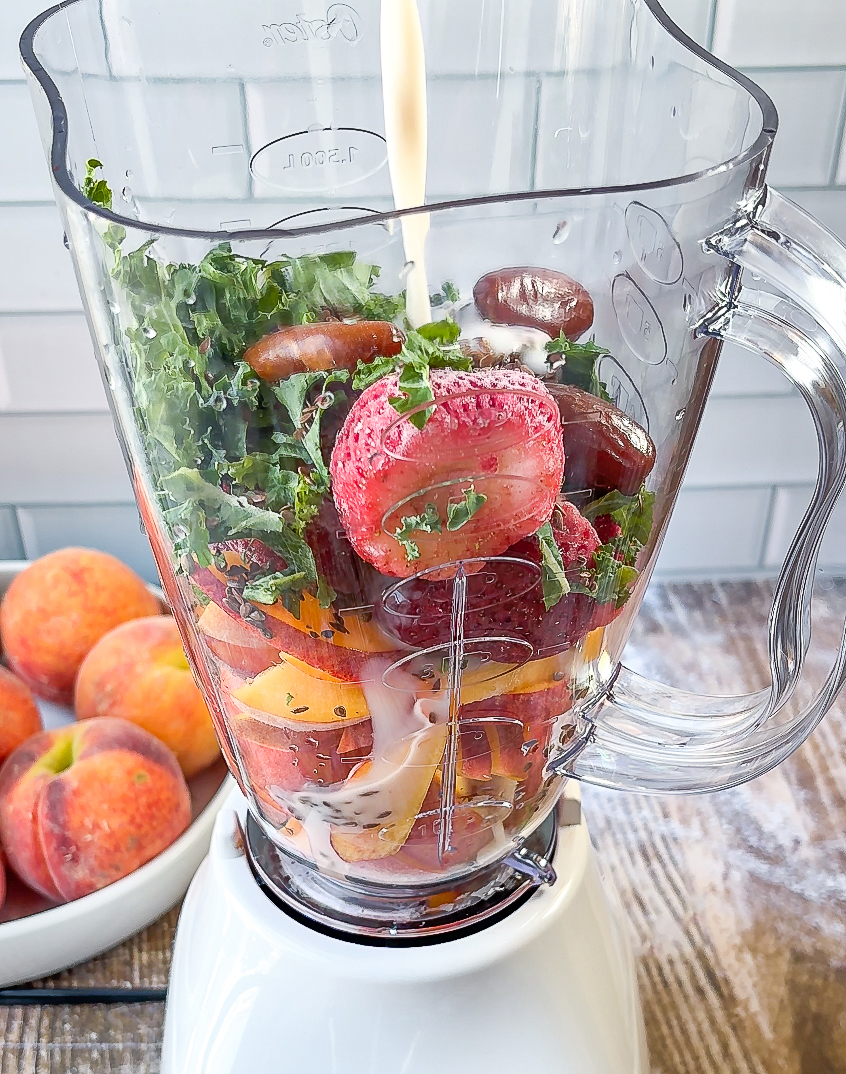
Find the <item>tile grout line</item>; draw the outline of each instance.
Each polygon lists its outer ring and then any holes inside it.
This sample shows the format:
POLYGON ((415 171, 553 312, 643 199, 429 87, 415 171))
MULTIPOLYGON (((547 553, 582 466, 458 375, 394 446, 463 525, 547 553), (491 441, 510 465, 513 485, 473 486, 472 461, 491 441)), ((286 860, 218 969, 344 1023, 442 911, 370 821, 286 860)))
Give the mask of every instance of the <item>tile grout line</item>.
POLYGON ((846 85, 843 90, 838 125, 834 141, 834 151, 829 174, 829 187, 835 189, 837 188, 839 166, 844 142, 844 134, 846 131, 846 85))
POLYGON ((772 487, 766 514, 758 560, 757 569, 761 570, 766 569, 766 558, 772 527, 774 521, 776 501, 778 496, 779 486, 773 485, 772 487))
POLYGON ((709 13, 708 24, 706 34, 706 47, 709 52, 713 53, 713 49, 716 25, 717 17, 717 11, 719 0, 711 0, 709 13))
POLYGON ((534 108, 534 123, 530 161, 529 190, 536 190, 536 180, 538 164, 539 140, 539 124, 540 118, 541 96, 543 84, 543 79, 539 77, 536 82, 534 108))

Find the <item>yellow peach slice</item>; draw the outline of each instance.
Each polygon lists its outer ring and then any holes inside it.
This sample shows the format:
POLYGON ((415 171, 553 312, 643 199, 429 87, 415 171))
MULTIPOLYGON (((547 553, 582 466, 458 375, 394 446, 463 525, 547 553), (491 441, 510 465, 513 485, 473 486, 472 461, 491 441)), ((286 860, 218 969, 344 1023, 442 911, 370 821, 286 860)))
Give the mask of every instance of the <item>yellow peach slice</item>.
POLYGON ((573 654, 571 649, 558 654, 516 666, 498 663, 492 661, 470 669, 462 675, 461 701, 464 705, 498 696, 529 693, 548 689, 571 677, 573 654))
POLYGON ((250 682, 233 691, 232 697, 240 709, 258 719, 273 717, 292 727, 338 728, 368 719, 370 714, 361 684, 346 682, 320 669, 315 669, 289 654, 281 653, 281 663, 267 669, 250 682))
POLYGON ((602 644, 605 631, 605 627, 598 627, 586 635, 582 642, 581 649, 581 659, 586 663, 590 663, 598 659, 602 650, 602 644))
POLYGON ((332 848, 346 862, 377 860, 388 857, 398 852, 406 841, 420 810, 445 747, 447 728, 442 724, 431 726, 396 743, 389 755, 372 762, 365 762, 344 784, 343 797, 361 806, 365 815, 359 821, 363 830, 350 831, 343 827, 333 827, 331 834, 332 848))
MULTIPOLYGON (((334 645, 363 652, 390 652, 397 646, 385 637, 373 621, 362 617, 368 613, 339 612, 334 606, 322 608, 317 598, 305 592, 299 606, 299 619, 292 615, 281 602, 271 605, 255 603, 260 610, 290 627, 315 638, 319 637, 334 645), (344 629, 336 627, 340 621, 344 629)), ((227 550, 224 554, 228 566, 242 564, 241 557, 235 552, 227 550)), ((215 567, 210 567, 211 572, 224 584, 229 584, 226 576, 215 567)))

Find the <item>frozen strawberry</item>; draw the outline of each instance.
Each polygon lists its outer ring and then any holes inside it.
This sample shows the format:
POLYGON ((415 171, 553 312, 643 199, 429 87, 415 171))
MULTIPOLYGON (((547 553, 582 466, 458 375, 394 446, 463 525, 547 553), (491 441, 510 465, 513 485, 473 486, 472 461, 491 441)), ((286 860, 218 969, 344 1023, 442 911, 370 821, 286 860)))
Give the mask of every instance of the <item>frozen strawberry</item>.
POLYGON ((580 563, 590 563, 593 555, 601 542, 595 529, 570 501, 562 501, 557 505, 551 521, 552 528, 565 570, 580 563))
MULTIPOLYGON (((484 570, 485 584, 477 593, 469 584, 464 625, 465 637, 519 639, 532 645, 535 655, 550 655, 568 648, 587 633, 597 611, 597 605, 587 593, 571 592, 546 609, 539 572, 513 562, 519 560, 540 566, 541 556, 538 538, 534 534, 517 542, 506 551, 504 561, 489 561, 484 570)), ((449 642, 452 580, 412 579, 393 590, 376 607, 377 620, 385 633, 391 634, 405 645, 421 649, 449 642)), ((592 526, 568 501, 557 508, 551 524, 565 570, 589 565, 600 542, 592 526)), ((490 643, 492 659, 510 662, 515 658, 513 642, 490 643)))
POLYGON ((595 518, 594 526, 597 536, 602 544, 607 544, 617 539, 622 533, 622 529, 618 523, 609 515, 602 515, 595 518))
POLYGON ((318 571, 336 592, 357 597, 353 603, 367 604, 367 595, 378 580, 378 576, 371 566, 356 555, 340 521, 334 503, 327 497, 321 504, 316 516, 306 528, 304 536, 313 551, 318 571))
POLYGON ((550 515, 563 477, 564 458, 558 409, 544 385, 531 375, 514 369, 486 369, 468 373, 433 369, 429 376, 436 399, 421 430, 408 416, 401 416, 389 400, 403 395, 395 376, 383 378, 364 391, 353 406, 338 437, 331 458, 333 493, 340 518, 355 552, 383 573, 401 577, 456 560, 498 555, 521 538, 534 532, 550 515))

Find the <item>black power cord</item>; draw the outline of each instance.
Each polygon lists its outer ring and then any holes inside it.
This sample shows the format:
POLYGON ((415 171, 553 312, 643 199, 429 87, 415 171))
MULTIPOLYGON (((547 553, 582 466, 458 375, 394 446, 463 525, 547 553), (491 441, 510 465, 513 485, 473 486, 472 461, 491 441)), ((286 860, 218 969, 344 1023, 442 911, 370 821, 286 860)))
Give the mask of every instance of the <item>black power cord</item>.
POLYGON ((0 1007, 11 1006, 109 1004, 132 1004, 152 1002, 164 1002, 168 991, 162 988, 122 988, 104 987, 48 988, 22 987, 16 988, 0 989, 0 1007))

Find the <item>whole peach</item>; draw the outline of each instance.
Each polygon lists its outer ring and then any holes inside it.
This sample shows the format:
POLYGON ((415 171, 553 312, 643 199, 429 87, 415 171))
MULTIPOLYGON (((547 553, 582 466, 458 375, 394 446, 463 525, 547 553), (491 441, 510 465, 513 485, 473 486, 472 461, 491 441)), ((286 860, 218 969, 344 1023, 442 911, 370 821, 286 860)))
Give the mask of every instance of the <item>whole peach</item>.
POLYGON ((78 676, 75 693, 76 718, 113 717, 130 721, 156 736, 173 751, 187 778, 211 764, 219 755, 219 747, 209 711, 190 671, 176 624, 172 618, 160 615, 135 620, 113 629, 95 645, 83 663, 78 676))
POLYGON ((155 614, 160 610, 158 601, 135 573, 111 555, 90 549, 67 548, 49 554, 34 562, 13 580, 0 606, 0 638, 7 661, 14 672, 39 696, 61 704, 71 704, 75 678, 83 659, 99 639, 115 626, 132 619, 155 614))
POLYGON ((52 900, 68 901, 95 891, 134 871, 170 845, 191 822, 190 793, 174 756, 163 744, 141 728, 122 720, 105 719, 79 723, 38 734, 19 747, 0 768, 0 837, 10 865, 25 883, 52 900))
POLYGON ((28 738, 42 729, 42 720, 34 699, 29 689, 20 679, 5 668, 0 667, 0 764, 19 745, 28 738))

